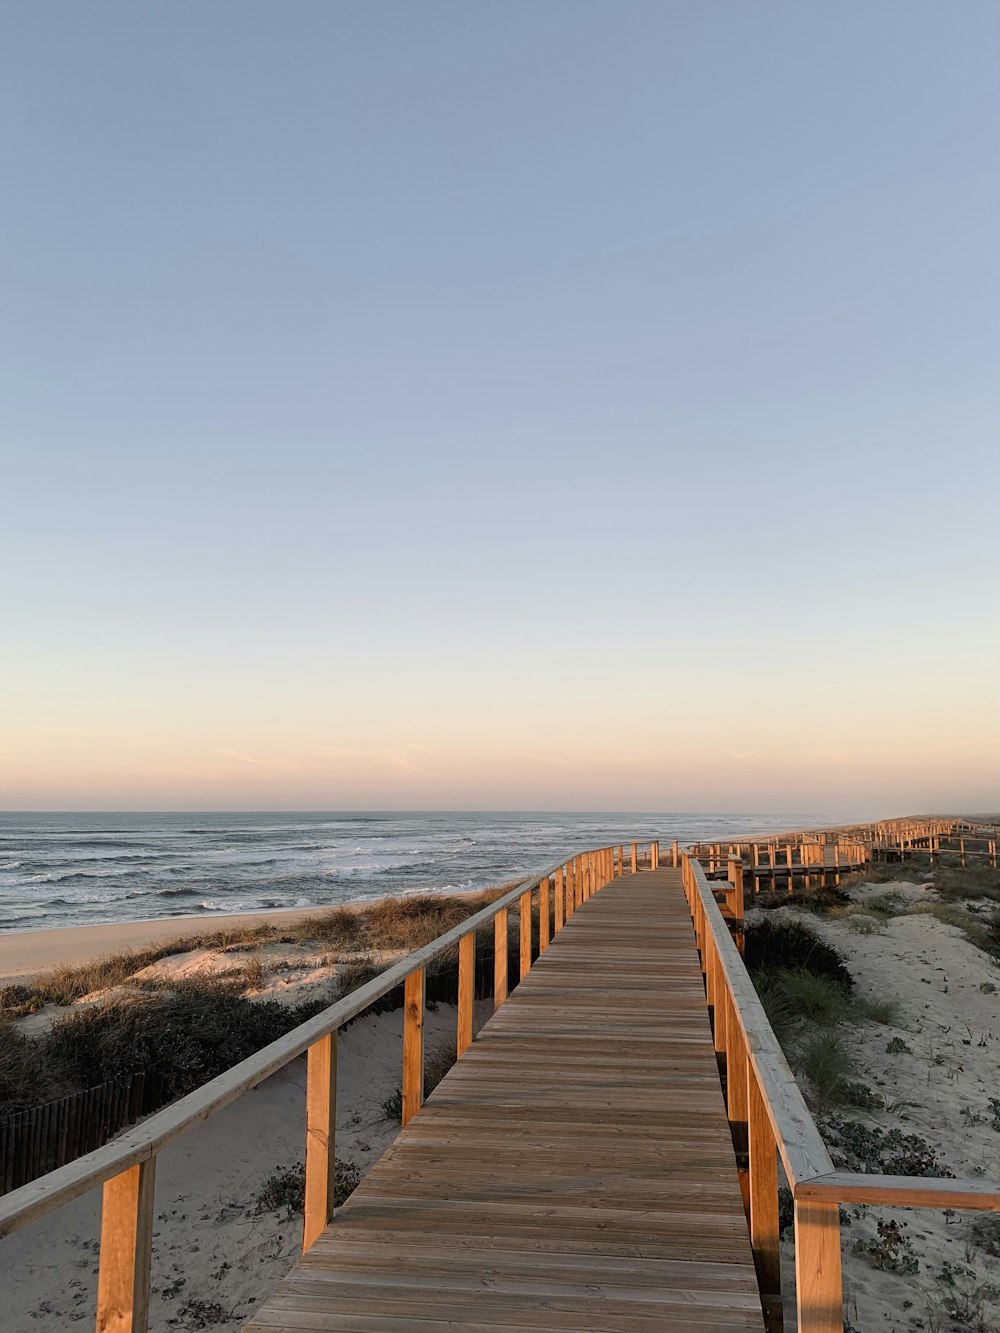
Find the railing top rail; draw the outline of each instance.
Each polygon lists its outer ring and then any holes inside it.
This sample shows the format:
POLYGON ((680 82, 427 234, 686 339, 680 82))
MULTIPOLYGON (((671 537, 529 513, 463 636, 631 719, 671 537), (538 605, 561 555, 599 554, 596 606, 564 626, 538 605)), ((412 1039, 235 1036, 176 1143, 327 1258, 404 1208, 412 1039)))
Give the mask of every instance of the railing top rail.
POLYGON ((711 933, 734 1002, 733 1006, 761 1089, 774 1136, 789 1182, 793 1189, 798 1181, 833 1173, 834 1165, 774 1034, 746 968, 714 898, 712 886, 696 857, 687 852, 695 889, 704 906, 706 927, 711 933))
POLYGON ((11 1233, 149 1158, 198 1123, 203 1121, 306 1051, 311 1045, 360 1015, 366 1008, 404 982, 407 975, 458 944, 464 935, 492 921, 499 911, 513 905, 574 858, 605 847, 576 850, 527 879, 449 931, 395 963, 377 977, 207 1083, 150 1117, 112 1142, 0 1197, 0 1238, 11 1233))

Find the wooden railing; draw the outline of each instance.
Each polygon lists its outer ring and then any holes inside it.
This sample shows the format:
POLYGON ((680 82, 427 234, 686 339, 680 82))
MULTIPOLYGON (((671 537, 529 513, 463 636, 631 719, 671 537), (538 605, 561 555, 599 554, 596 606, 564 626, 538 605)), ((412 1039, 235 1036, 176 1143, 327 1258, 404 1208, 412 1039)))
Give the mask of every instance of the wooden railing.
MULTIPOLYGON (((779 1156, 794 1200, 795 1281, 799 1333, 842 1333, 843 1321, 839 1204, 852 1203, 955 1209, 1000 1210, 1000 1184, 985 1181, 860 1174, 836 1169, 771 1028, 715 895, 721 884, 708 878, 697 856, 689 852, 683 856, 682 879, 696 934, 718 1056, 725 1078, 728 1117, 738 1158, 747 1164, 741 1172, 749 1232, 768 1329, 780 1329, 782 1322, 777 1160, 779 1156)), ((741 877, 732 865, 730 883, 741 877)), ((733 921, 739 934, 742 913, 733 921)))
POLYGON ((402 984, 404 993, 402 1056, 402 1121, 405 1126, 422 1104, 424 1059, 423 1022, 427 964, 446 952, 458 948, 458 1008, 456 1048, 460 1055, 472 1041, 476 931, 492 926, 494 933, 494 1000, 499 1007, 512 987, 508 974, 508 915, 512 908, 519 914, 519 979, 526 975, 533 963, 533 912, 538 911, 538 955, 581 904, 616 875, 641 864, 656 867, 660 850, 656 844, 607 847, 583 852, 546 869, 297 1028, 110 1143, 0 1198, 0 1237, 12 1233, 101 1185, 103 1190, 96 1326, 99 1333, 145 1333, 148 1323, 154 1212, 153 1203, 156 1157, 163 1148, 307 1052, 305 1131, 306 1154, 303 1250, 308 1249, 333 1216, 338 1030, 402 984))

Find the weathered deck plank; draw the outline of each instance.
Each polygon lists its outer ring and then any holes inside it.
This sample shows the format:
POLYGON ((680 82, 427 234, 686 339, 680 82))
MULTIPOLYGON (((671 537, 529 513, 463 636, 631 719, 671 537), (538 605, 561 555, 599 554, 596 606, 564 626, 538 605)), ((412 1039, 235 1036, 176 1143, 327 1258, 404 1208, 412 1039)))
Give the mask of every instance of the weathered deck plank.
POLYGON ((247 1327, 260 1333, 331 1330, 540 1329, 627 1331, 645 1329, 762 1330, 760 1303, 690 920, 676 871, 657 871, 616 879, 577 911, 318 1239, 247 1327))

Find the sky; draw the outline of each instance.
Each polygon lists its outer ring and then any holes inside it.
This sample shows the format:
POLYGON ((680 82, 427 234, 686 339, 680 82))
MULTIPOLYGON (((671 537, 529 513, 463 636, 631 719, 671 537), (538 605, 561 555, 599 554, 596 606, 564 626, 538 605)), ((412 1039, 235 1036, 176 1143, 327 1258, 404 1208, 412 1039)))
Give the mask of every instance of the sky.
POLYGON ((999 806, 997 479, 997 12, 992 0, 509 0, 162 3, 2 0, 0 21, 0 807, 12 809, 588 809, 808 811, 851 818, 999 806))

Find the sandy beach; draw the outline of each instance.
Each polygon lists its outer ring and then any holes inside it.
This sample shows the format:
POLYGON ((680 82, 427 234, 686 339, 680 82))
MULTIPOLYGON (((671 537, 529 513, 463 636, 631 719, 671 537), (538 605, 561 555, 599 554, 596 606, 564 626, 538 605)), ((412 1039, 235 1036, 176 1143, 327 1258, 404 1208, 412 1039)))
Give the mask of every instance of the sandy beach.
POLYGON ((76 965, 128 950, 160 945, 169 941, 263 924, 280 926, 320 914, 322 908, 305 908, 234 914, 204 914, 172 918, 15 932, 0 934, 0 984, 24 983, 40 973, 61 965, 76 965))

